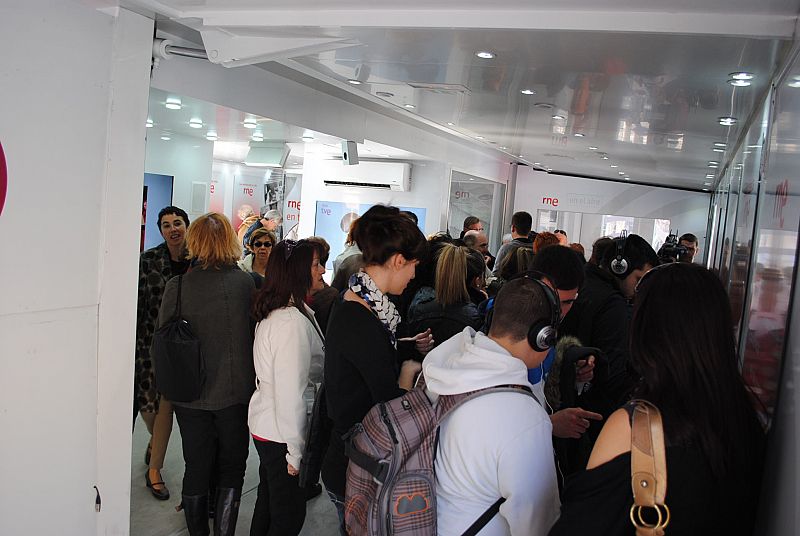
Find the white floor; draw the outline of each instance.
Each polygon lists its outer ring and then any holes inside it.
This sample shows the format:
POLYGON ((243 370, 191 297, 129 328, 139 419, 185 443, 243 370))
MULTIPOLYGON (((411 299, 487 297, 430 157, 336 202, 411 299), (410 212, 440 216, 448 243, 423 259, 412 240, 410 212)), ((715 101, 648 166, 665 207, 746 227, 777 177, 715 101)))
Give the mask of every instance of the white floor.
MULTIPOLYGON (((183 536, 188 534, 183 513, 174 511, 180 502, 181 488, 184 466, 181 449, 180 430, 175 421, 162 474, 172 498, 164 502, 155 499, 145 485, 145 474, 144 455, 149 436, 143 422, 138 418, 133 438, 131 493, 131 536, 183 536)), ((322 495, 308 502, 305 524, 301 536, 338 536, 336 511, 324 490, 322 495)), ((247 536, 250 532, 251 519, 256 499, 258 480, 258 456, 251 442, 236 533, 247 536)))

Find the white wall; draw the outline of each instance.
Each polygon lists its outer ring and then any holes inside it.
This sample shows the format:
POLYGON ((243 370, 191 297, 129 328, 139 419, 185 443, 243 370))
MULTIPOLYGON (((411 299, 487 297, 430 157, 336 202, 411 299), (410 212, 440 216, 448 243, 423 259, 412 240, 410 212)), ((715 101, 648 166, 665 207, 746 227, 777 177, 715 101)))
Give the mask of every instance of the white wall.
POLYGON ((191 220, 205 213, 208 206, 208 194, 203 210, 192 212, 191 207, 192 182, 203 182, 208 190, 212 174, 213 142, 198 138, 172 134, 169 141, 161 140, 158 132, 148 132, 156 129, 148 129, 146 149, 145 172, 174 176, 173 189, 173 204, 185 210, 189 215, 191 220))
MULTIPOLYGON (((590 214, 628 216, 670 220, 672 229, 678 229, 680 234, 693 233, 698 237, 701 247, 701 255, 705 255, 706 234, 710 203, 710 194, 649 186, 547 174, 528 167, 519 167, 514 202, 514 211, 524 210, 533 214, 535 227, 537 211, 541 209, 590 214)), ((598 237, 580 237, 588 258, 591 252, 591 243, 598 237)))
POLYGON ((150 46, 152 21, 124 10, 96 11, 83 1, 5 0, 0 6, 0 48, 8 52, 1 59, 0 137, 6 154, 9 175, 8 196, 0 221, 4 260, 0 268, 0 332, 3 372, 0 376, 0 472, 4 479, 0 513, 0 534, 128 534, 132 391, 137 260, 142 180, 150 46), (96 514, 94 485, 100 489, 103 510, 96 514), (98 374, 105 380, 98 389, 98 374))
POLYGON ((449 193, 449 170, 444 164, 432 162, 413 163, 411 171, 411 191, 403 192, 352 187, 326 186, 323 181, 326 177, 326 170, 333 166, 342 167, 341 161, 324 160, 307 154, 304 164, 304 172, 302 180, 301 205, 299 236, 304 237, 314 235, 316 201, 345 202, 363 204, 387 204, 398 206, 420 207, 426 209, 426 225, 424 231, 426 235, 440 231, 442 203, 447 201, 449 193))

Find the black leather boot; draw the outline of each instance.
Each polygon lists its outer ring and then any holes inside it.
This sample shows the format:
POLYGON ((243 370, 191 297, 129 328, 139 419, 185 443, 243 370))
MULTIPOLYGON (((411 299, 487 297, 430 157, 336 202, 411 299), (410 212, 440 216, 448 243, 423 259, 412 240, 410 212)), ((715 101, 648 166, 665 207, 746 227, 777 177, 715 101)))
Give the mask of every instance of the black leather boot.
POLYGON ((233 488, 217 488, 217 502, 214 521, 214 536, 233 536, 235 532, 241 496, 241 490, 233 488))
POLYGON ((192 496, 182 495, 182 507, 185 515, 188 531, 190 536, 208 536, 210 533, 208 521, 208 496, 204 495, 192 496))

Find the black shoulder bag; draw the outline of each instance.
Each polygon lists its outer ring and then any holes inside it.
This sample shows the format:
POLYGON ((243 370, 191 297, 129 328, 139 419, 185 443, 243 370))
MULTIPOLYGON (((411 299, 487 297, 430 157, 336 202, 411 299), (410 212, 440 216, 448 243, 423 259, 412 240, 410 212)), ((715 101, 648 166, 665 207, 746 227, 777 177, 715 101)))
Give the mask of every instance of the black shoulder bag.
POLYGON ((175 312, 172 319, 156 330, 154 334, 151 354, 154 361, 156 389, 168 400, 178 402, 191 402, 200 398, 205 379, 205 369, 199 341, 186 320, 181 317, 181 301, 182 275, 178 277, 178 286, 175 312))

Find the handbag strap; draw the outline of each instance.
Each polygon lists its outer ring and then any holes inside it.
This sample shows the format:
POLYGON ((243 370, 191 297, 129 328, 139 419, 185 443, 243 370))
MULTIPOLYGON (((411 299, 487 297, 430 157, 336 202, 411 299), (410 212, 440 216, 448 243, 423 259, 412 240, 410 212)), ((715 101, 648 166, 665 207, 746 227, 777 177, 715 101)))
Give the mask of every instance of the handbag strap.
POLYGON ((633 503, 630 513, 631 521, 636 528, 636 536, 664 536, 664 531, 670 520, 670 513, 665 501, 667 486, 667 473, 664 434, 661 414, 657 407, 644 400, 632 401, 633 408, 631 419, 631 482, 633 494, 633 503), (648 522, 642 516, 643 507, 654 510, 654 515, 648 515, 648 522))
POLYGON ((181 316, 181 301, 182 279, 183 275, 178 275, 178 286, 176 304, 174 316, 174 320, 180 320, 181 316))
POLYGON ((486 510, 461 536, 476 536, 492 519, 499 511, 501 506, 506 501, 505 497, 501 497, 486 510))

